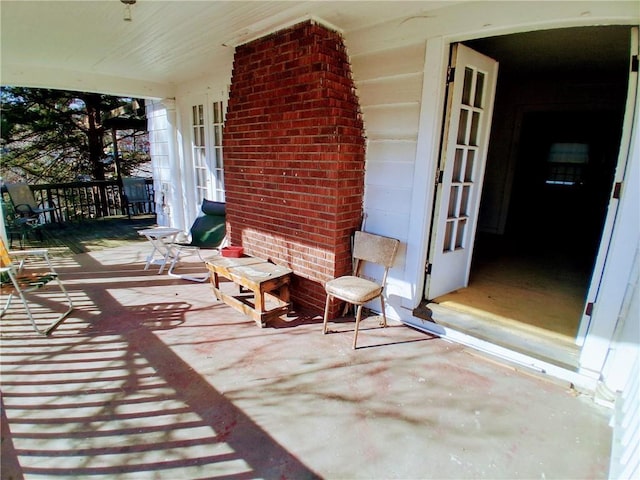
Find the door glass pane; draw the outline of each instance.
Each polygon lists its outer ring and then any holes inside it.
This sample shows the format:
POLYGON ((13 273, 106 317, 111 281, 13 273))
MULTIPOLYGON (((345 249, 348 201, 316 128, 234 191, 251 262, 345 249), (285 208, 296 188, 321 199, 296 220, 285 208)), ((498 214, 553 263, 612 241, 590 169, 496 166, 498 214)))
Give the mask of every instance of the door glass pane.
POLYGON ((474 170, 476 150, 474 149, 468 149, 467 152, 467 158, 465 171, 464 182, 473 182, 473 170, 474 170))
POLYGON ((451 243, 452 245, 453 231, 454 223, 451 221, 447 221, 445 227, 445 234, 444 239, 443 252, 448 252, 452 250, 452 248, 451 243))
POLYGON ((468 110, 464 108, 460 110, 460 115, 457 136, 457 143, 461 145, 466 145, 467 133, 468 114, 469 114, 468 110))
POLYGON ((471 187, 467 185, 462 188, 462 194, 460 204, 460 216, 469 216, 469 204, 471 187))
POLYGON ((474 111, 471 118, 471 125, 469 139, 469 145, 478 146, 479 142, 478 138, 479 128, 480 116, 480 112, 474 111))
POLYGON ((464 150, 457 147, 455 155, 453 172, 452 177, 452 182, 458 182, 462 181, 462 177, 464 152, 464 150))
POLYGON ((221 102, 214 102, 213 105, 213 123, 216 124, 222 123, 221 116, 221 102))
POLYGON ((452 186, 450 192, 448 212, 448 218, 453 218, 457 217, 457 207, 458 201, 459 187, 455 186, 452 186))
POLYGON ((466 229, 467 222, 466 219, 460 219, 457 224, 456 235, 455 248, 460 249, 464 247, 464 240, 466 229))
POLYGON ((473 71, 470 67, 465 67, 464 77, 464 81, 462 95, 462 104, 471 106, 471 99, 473 83, 473 71))
POLYGON ((483 98, 484 90, 485 74, 478 71, 476 79, 476 85, 475 92, 474 107, 479 108, 483 108, 483 98))
POLYGON ((216 189, 219 190, 223 190, 224 188, 223 172, 221 171, 219 171, 216 180, 216 189))

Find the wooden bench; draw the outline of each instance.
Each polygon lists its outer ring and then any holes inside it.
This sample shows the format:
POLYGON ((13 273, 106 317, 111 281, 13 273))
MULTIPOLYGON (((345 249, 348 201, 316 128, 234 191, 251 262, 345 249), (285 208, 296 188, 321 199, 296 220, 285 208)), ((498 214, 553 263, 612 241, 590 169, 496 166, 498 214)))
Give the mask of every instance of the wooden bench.
POLYGON ((289 291, 289 286, 292 272, 289 268, 273 264, 265 260, 248 256, 236 258, 219 256, 206 260, 206 266, 211 274, 210 278, 216 299, 221 300, 232 307, 248 315, 261 327, 265 327, 268 320, 278 317, 289 312, 291 305, 289 291), (239 285, 241 291, 236 295, 231 295, 224 292, 220 289, 220 277, 230 280, 239 285))

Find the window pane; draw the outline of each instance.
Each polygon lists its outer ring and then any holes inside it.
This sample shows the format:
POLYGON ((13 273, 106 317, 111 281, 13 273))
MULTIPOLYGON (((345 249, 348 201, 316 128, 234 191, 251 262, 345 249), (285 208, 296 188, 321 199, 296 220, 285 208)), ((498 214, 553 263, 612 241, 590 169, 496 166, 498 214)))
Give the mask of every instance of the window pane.
POLYGON ((466 230, 466 226, 467 222, 466 219, 461 219, 458 223, 456 231, 456 235, 455 248, 459 249, 464 247, 464 241, 466 230))
POLYGON ((221 111, 221 102, 214 102, 213 105, 213 123, 216 124, 221 123, 221 114, 220 109, 221 111))
POLYGON ((473 173, 475 162, 476 150, 470 148, 467 152, 467 157, 466 164, 464 182, 473 182, 473 173))
POLYGON ((463 187, 462 191, 462 195, 460 205, 460 216, 469 216, 469 204, 471 188, 469 185, 463 187))
POLYGON ((452 182, 462 182, 462 176, 464 153, 464 149, 457 148, 456 151, 454 161, 454 166, 452 176, 452 182))
POLYGON ((466 138, 467 140, 467 130, 468 116, 469 112, 465 109, 461 109, 460 114, 457 136, 457 143, 461 145, 466 145, 467 143, 466 138))
POLYGON ((452 250, 452 245, 453 229, 454 225, 453 221, 447 221, 445 227, 445 235, 444 239, 443 252, 448 252, 452 250))
POLYGON ((471 125, 469 139, 469 145, 478 146, 478 141, 479 143, 478 136, 479 132, 480 116, 480 112, 476 111, 472 113, 471 125))
POLYGON ((220 149, 215 149, 215 167, 218 169, 222 169, 223 167, 222 150, 220 149))
POLYGON ((448 218, 457 218, 457 207, 458 201, 459 187, 455 186, 452 186, 450 192, 448 211, 448 218))
POLYGON ((475 108, 482 108, 483 106, 484 85, 485 79, 485 74, 478 71, 476 79, 476 84, 474 104, 475 108))
POLYGON ((464 78, 463 90, 462 95, 462 104, 470 106, 471 104, 471 95, 473 83, 473 71, 470 67, 465 67, 464 78))

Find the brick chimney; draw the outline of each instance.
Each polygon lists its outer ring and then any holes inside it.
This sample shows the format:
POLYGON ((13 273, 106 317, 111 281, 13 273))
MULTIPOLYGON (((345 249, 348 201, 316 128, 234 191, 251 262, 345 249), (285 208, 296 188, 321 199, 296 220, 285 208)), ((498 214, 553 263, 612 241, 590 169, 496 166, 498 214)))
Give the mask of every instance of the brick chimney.
MULTIPOLYGON (((339 34, 312 21, 307 21, 236 48, 224 135, 225 181, 228 220, 232 244, 244 246, 247 253, 287 266, 293 270, 292 299, 299 306, 316 311, 324 310, 325 294, 323 285, 326 280, 351 272, 351 234, 361 226, 364 186, 365 140, 363 124, 345 46, 339 34)), ((331 317, 336 315, 338 305, 332 305, 331 317)))

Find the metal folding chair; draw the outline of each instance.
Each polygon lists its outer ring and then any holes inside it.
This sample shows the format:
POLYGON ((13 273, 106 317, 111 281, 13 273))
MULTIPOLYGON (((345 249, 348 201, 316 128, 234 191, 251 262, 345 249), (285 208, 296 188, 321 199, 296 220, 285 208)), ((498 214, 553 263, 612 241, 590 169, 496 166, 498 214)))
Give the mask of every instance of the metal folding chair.
POLYGON ((72 300, 51 263, 46 249, 18 250, 8 251, 5 245, 4 240, 0 238, 0 289, 3 299, 6 295, 7 300, 0 313, 0 318, 4 316, 10 306, 14 296, 18 296, 22 302, 32 326, 36 332, 48 336, 73 310, 72 300), (29 293, 44 287, 51 282, 56 282, 66 300, 67 306, 65 311, 57 316, 44 328, 39 328, 33 315, 28 298, 29 293), (34 264, 28 262, 32 259, 36 260, 34 264), (18 263, 14 262, 15 258, 18 263))

